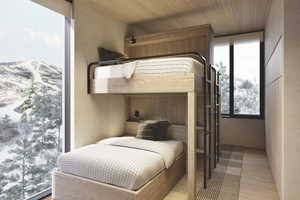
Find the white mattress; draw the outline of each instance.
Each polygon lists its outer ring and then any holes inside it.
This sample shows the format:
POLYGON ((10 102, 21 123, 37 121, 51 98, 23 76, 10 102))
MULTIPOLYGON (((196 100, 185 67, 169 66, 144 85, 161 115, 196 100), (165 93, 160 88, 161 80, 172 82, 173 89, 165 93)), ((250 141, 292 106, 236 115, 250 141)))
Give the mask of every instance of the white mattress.
POLYGON ((170 167, 176 159, 183 151, 183 146, 181 142, 175 141, 154 141, 138 139, 133 137, 118 137, 101 141, 96 144, 86 146, 62 155, 58 159, 58 170, 67 173, 87 178, 101 182, 133 190, 137 190, 166 168, 170 167))
POLYGON ((135 74, 141 74, 145 75, 147 74, 151 75, 158 74, 184 73, 200 73, 203 64, 192 58, 188 57, 178 57, 174 58, 165 58, 142 60, 123 64, 108 66, 97 67, 95 70, 95 78, 131 78, 135 74))

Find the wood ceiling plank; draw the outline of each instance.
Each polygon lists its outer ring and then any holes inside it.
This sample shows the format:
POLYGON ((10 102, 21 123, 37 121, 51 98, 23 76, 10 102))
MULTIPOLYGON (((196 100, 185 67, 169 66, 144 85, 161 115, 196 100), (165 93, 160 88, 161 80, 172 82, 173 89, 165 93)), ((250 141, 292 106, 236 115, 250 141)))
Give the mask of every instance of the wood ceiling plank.
POLYGON ((216 34, 225 34, 239 32, 244 32, 256 30, 264 28, 270 5, 272 0, 152 0, 148 1, 142 0, 92 0, 97 3, 98 7, 105 10, 113 17, 130 24, 134 27, 139 27, 140 31, 147 33, 151 33, 190 26, 205 24, 211 24, 216 34))

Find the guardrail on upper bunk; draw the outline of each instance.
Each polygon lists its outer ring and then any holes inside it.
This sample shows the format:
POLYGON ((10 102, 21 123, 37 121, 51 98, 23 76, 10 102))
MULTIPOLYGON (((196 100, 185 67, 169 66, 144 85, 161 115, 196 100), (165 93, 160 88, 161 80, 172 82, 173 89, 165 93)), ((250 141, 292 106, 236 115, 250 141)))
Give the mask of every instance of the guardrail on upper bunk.
POLYGON ((103 61, 93 62, 88 65, 87 74, 87 91, 89 95, 91 92, 91 90, 90 79, 94 79, 94 77, 95 67, 100 66, 112 65, 121 64, 138 60, 142 60, 159 58, 176 57, 191 57, 202 63, 206 68, 207 66, 206 58, 197 52, 183 52, 185 53, 180 53, 166 54, 151 56, 142 57, 130 58, 119 58, 119 59, 103 61))

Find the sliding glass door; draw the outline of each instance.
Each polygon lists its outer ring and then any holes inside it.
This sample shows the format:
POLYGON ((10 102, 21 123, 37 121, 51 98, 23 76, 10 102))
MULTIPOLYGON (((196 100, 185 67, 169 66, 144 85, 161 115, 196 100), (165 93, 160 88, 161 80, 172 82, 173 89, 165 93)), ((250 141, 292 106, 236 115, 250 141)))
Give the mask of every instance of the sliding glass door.
POLYGON ((0 200, 21 200, 31 198, 48 190, 51 186, 51 172, 55 168, 57 157, 64 150, 65 123, 64 116, 65 88, 64 84, 65 70, 65 17, 48 9, 38 5, 28 0, 2 0, 0 16, 0 70, 0 200))

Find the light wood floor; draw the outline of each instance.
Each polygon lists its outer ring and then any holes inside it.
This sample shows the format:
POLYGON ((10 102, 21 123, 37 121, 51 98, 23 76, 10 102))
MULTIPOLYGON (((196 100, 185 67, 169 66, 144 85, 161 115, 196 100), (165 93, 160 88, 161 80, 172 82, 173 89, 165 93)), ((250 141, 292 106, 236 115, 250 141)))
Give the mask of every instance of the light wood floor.
MULTIPOLYGON (((278 196, 272 175, 269 167, 267 158, 265 152, 257 150, 247 149, 243 149, 242 167, 238 168, 230 166, 227 166, 226 172, 234 176, 227 176, 224 181, 230 181, 230 184, 224 182, 219 196, 211 195, 210 196, 206 195, 197 198, 197 200, 225 200, 223 199, 234 200, 279 200, 278 196), (232 192, 236 186, 231 186, 237 183, 238 179, 240 185, 239 188, 238 195, 232 195, 232 192), (237 179, 236 178, 238 177, 233 175, 241 176, 237 179), (235 180, 228 180, 233 179, 235 180)), ((175 187, 164 200, 187 200, 187 196, 184 190, 180 191, 175 187)))
POLYGON ((275 184, 269 167, 267 158, 265 153, 260 151, 250 150, 245 150, 244 155, 243 164, 241 176, 240 187, 239 200, 280 200, 277 193, 275 184))
MULTIPOLYGON (((240 173, 241 177, 240 178, 240 185, 239 196, 238 200, 279 200, 278 196, 272 175, 270 170, 268 164, 267 158, 265 152, 257 150, 245 149, 243 153, 242 167, 241 172, 235 172, 234 169, 235 168, 229 169, 233 174, 240 173)), ((171 191, 165 200, 186 200, 187 197, 184 191, 180 192, 176 191, 177 192, 171 191)), ((51 200, 51 196, 47 198, 42 200, 51 200)), ((210 200, 210 198, 204 198, 210 200)))

